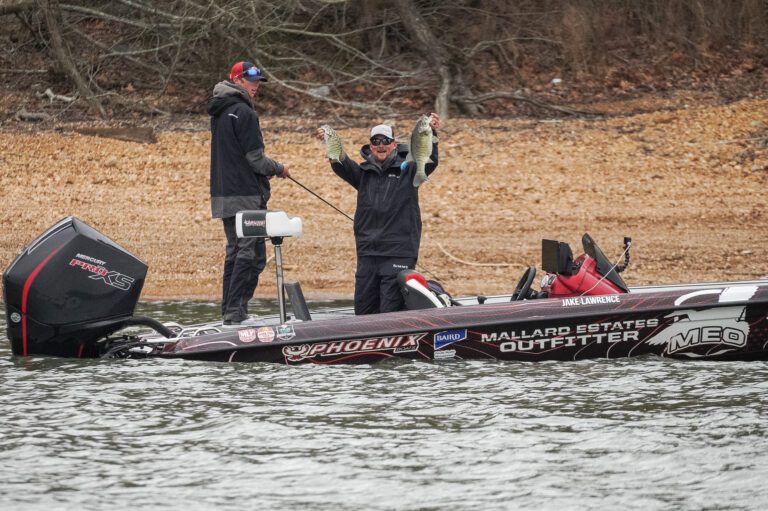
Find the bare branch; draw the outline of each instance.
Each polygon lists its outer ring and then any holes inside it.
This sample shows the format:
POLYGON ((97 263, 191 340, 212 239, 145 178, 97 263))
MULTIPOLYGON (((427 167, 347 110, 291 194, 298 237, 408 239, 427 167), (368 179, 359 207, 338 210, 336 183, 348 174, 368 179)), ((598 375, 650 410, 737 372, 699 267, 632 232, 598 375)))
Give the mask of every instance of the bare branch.
POLYGON ((25 11, 34 9, 36 6, 36 2, 33 0, 29 0, 14 4, 6 5, 0 5, 0 16, 8 15, 13 14, 17 14, 25 11))
POLYGON ((108 21, 111 21, 122 24, 136 27, 146 29, 169 27, 173 26, 172 24, 164 23, 159 23, 151 26, 147 24, 135 21, 131 19, 116 16, 97 10, 70 4, 60 4, 61 10, 69 11, 87 15, 87 16, 108 21))
POLYGON ((460 98, 461 100, 474 103, 481 103, 495 99, 510 99, 516 101, 528 103, 540 108, 570 115, 577 116, 583 115, 590 116, 605 116, 606 114, 602 112, 576 109, 542 102, 515 92, 495 91, 474 96, 465 96, 460 98))
POLYGON ((51 102, 56 101, 60 101, 70 103, 76 100, 76 98, 68 96, 56 94, 49 88, 44 91, 45 92, 40 93, 36 93, 36 97, 48 97, 51 102))
POLYGON ((178 16, 168 12, 160 10, 155 6, 149 6, 143 3, 129 0, 115 0, 120 3, 147 13, 153 16, 161 16, 176 22, 208 22, 204 18, 185 16, 178 16))
POLYGON ((28 112, 23 108, 17 112, 14 117, 18 120, 23 121, 34 122, 38 122, 48 120, 52 117, 48 113, 28 112))

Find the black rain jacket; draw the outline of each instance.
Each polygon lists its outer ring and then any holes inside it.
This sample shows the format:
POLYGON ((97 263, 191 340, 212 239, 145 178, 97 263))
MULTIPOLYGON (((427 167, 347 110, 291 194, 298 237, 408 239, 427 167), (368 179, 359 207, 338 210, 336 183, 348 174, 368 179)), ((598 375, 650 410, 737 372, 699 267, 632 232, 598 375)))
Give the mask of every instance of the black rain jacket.
MULTIPOLYGON (((353 219, 357 256, 418 257, 422 225, 418 196, 418 188, 413 186, 413 178, 415 171, 415 163, 411 162, 403 165, 408 152, 408 145, 398 144, 396 150, 380 165, 372 153, 369 145, 362 146, 361 155, 364 160, 358 165, 347 156, 339 163, 332 163, 331 167, 336 174, 358 190, 356 211, 353 219)), ((428 163, 425 168, 427 175, 431 174, 436 168, 438 163, 438 148, 435 142, 430 157, 433 163, 428 163)))
POLYGON ((245 89, 227 81, 222 81, 214 87, 213 95, 208 102, 207 110, 211 118, 211 150, 210 183, 211 205, 213 218, 224 218, 234 216, 238 211, 265 208, 270 195, 270 185, 268 177, 282 173, 283 165, 265 156, 263 137, 260 129, 259 118, 245 89))

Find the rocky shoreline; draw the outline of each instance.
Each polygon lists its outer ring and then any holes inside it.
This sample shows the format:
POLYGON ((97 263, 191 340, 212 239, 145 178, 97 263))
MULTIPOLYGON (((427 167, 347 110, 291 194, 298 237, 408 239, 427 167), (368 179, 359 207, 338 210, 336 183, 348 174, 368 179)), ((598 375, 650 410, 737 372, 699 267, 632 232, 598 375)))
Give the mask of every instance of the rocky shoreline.
MULTIPOLYGON (((756 98, 725 104, 706 98, 657 99, 647 113, 590 119, 449 119, 440 135, 440 167, 420 191, 424 228, 419 265, 441 280, 452 294, 509 292, 527 265, 540 266, 540 240, 544 238, 565 240, 579 254, 581 233, 588 231, 612 260, 620 255, 623 235, 634 237, 633 260, 625 278, 631 284, 751 279, 768 275, 768 123, 768 98, 756 98)), ((143 291, 143 299, 219 298, 223 250, 221 222, 210 219, 208 196, 209 134, 205 131, 167 130, 157 134, 157 143, 148 144, 83 135, 61 127, 57 130, 2 131, 5 148, 0 155, 0 261, 4 268, 27 242, 58 219, 72 214, 91 224, 147 262, 151 268, 143 291)), ((304 218, 305 236, 285 241, 284 256, 287 278, 300 281, 308 298, 350 298, 354 283, 354 245, 351 222, 290 181, 274 179, 270 206, 304 218)), ((294 178, 350 215, 355 211, 355 191, 330 172, 321 144, 311 136, 316 126, 329 121, 265 117, 262 121, 269 156, 292 164, 294 178)), ((337 127, 350 155, 366 140, 366 126, 337 127)), ((261 297, 275 296, 274 265, 270 262, 256 294, 261 297)), ((396 134, 404 141, 411 127, 408 119, 396 123, 396 134)), ((637 110, 637 105, 599 105, 605 110, 637 110)))

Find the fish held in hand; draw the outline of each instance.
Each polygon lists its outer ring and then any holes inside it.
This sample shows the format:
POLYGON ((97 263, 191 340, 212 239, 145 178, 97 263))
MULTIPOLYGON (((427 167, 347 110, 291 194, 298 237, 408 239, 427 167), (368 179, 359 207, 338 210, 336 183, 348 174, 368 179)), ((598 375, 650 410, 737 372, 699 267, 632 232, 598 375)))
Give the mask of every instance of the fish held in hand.
POLYGON ((324 142, 326 146, 326 153, 327 157, 331 162, 340 163, 341 160, 345 155, 341 139, 334 129, 327 125, 324 125, 320 127, 324 133, 324 142))
POLYGON ((409 151, 406 160, 415 162, 416 169, 413 180, 413 186, 418 187, 424 182, 428 180, 425 169, 425 166, 429 163, 433 163, 430 157, 432 150, 436 138, 430 125, 430 117, 426 115, 422 115, 417 122, 411 134, 409 151))

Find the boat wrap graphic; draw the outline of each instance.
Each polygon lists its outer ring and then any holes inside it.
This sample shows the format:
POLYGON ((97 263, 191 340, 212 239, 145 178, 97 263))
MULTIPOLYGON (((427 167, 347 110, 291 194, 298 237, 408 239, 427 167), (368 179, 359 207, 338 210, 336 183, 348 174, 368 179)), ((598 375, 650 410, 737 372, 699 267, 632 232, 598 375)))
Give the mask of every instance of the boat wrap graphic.
POLYGON ((282 348, 286 363, 298 363, 316 358, 338 361, 361 355, 369 355, 376 353, 382 356, 392 356, 398 353, 413 353, 418 351, 420 341, 425 337, 427 333, 419 333, 406 335, 386 337, 378 337, 363 339, 344 340, 287 346, 282 348))
POLYGON ((595 358, 620 358, 650 354, 676 358, 743 359, 767 358, 768 345, 768 286, 713 287, 688 293, 672 292, 621 295, 620 300, 586 300, 564 306, 562 299, 539 300, 394 313, 327 321, 296 322, 291 329, 275 327, 274 342, 252 342, 250 333, 239 339, 237 333, 224 333, 184 339, 165 347, 163 355, 226 361, 266 361, 293 364, 371 363, 393 357, 433 360, 454 359, 489 359, 531 361, 548 360, 577 360, 595 358))

